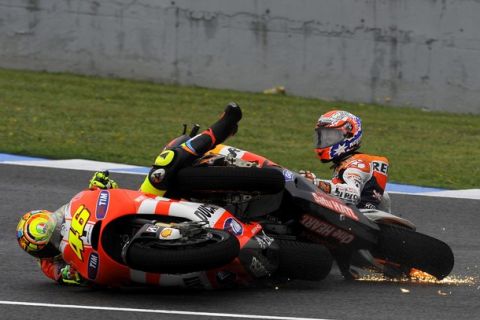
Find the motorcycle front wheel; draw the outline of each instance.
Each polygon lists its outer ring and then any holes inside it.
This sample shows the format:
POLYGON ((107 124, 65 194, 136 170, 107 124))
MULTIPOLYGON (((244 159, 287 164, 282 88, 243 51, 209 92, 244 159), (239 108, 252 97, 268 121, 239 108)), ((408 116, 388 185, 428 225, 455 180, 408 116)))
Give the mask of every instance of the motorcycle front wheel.
POLYGON ((388 264, 393 265, 397 265, 403 270, 417 269, 427 273, 435 277, 440 280, 447 276, 452 271, 454 264, 454 256, 450 247, 445 243, 432 237, 408 229, 386 224, 380 224, 380 231, 378 244, 372 253, 375 258, 384 260, 388 264))
POLYGON ((133 242, 129 247, 125 257, 126 262, 128 266, 134 269, 146 272, 176 274, 193 272, 206 270, 223 266, 234 260, 238 255, 240 250, 240 246, 237 238, 226 231, 208 228, 205 228, 203 232, 189 239, 181 239, 177 243, 167 242, 164 240, 154 240, 133 242))

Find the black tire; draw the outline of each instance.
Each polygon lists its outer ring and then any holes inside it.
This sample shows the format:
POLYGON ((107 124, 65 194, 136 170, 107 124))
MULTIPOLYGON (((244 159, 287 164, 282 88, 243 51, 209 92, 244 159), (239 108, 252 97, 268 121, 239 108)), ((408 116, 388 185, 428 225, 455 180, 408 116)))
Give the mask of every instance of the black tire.
POLYGON ((281 171, 271 168, 235 167, 208 166, 210 167, 187 167, 178 171, 173 189, 183 191, 234 191, 259 192, 269 194, 278 193, 284 189, 285 180, 281 171))
POLYGON ((229 263, 238 256, 240 250, 240 246, 237 238, 226 231, 207 228, 205 230, 213 235, 212 240, 193 245, 177 246, 162 246, 157 244, 156 241, 143 242, 136 242, 132 243, 127 252, 126 259, 127 265, 134 269, 147 272, 160 273, 186 273, 206 270, 223 266, 229 263))
POLYGON ((409 269, 414 268, 425 272, 436 277, 440 280, 447 276, 453 268, 454 264, 454 256, 452 250, 446 243, 426 235, 410 230, 390 225, 380 225, 381 229, 379 239, 379 243, 373 255, 377 258, 383 259, 394 264, 400 264, 402 268, 405 267, 409 269))
POLYGON ((314 281, 319 281, 324 279, 329 274, 332 267, 333 259, 329 251, 325 246, 318 244, 287 240, 275 239, 279 246, 279 266, 277 271, 277 275, 292 279, 314 281))

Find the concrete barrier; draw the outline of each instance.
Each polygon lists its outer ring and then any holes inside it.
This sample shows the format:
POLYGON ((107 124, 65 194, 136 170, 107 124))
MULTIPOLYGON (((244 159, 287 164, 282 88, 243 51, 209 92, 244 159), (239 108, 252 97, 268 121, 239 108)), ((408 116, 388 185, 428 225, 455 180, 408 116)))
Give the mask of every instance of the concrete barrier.
POLYGON ((0 0, 0 67, 37 70, 64 71, 85 74, 118 77, 257 92, 276 85, 284 85, 289 94, 327 99, 421 107, 432 110, 480 114, 480 8, 480 0, 184 0, 47 0, 0 0))

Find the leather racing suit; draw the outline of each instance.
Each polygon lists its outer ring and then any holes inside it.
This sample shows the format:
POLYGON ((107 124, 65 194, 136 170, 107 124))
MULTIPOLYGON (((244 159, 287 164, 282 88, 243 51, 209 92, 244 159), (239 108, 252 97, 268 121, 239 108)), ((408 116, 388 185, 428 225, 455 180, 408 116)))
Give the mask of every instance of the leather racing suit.
POLYGON ((163 196, 171 186, 177 171, 182 168, 190 164, 205 153, 224 141, 231 135, 237 131, 237 123, 241 120, 242 114, 240 107, 234 103, 229 103, 220 119, 209 128, 198 135, 184 142, 175 140, 170 143, 157 157, 149 173, 141 186, 140 190, 146 193, 163 196))
POLYGON ((338 162, 334 162, 333 169, 333 178, 330 180, 319 180, 315 182, 321 189, 339 198, 348 203, 355 204, 358 208, 373 209, 377 209, 390 212, 390 200, 385 190, 388 178, 388 171, 389 163, 387 158, 381 156, 362 154, 364 153, 354 153, 338 162))

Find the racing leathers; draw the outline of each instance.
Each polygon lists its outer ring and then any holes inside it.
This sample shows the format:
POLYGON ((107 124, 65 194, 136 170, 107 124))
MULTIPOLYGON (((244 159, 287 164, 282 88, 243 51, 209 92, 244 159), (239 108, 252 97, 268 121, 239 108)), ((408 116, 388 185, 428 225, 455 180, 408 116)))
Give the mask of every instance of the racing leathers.
POLYGON ((387 158, 381 156, 362 154, 364 153, 354 153, 338 162, 334 162, 333 169, 333 178, 329 180, 314 179, 314 183, 321 189, 326 192, 347 202, 355 205, 359 208, 372 209, 377 209, 390 212, 390 200, 385 190, 388 178, 388 171, 389 163, 387 158))
POLYGON ((224 141, 236 132, 238 127, 237 123, 241 120, 242 114, 240 107, 234 103, 230 103, 226 108, 220 119, 209 128, 196 136, 185 141, 181 139, 176 139, 169 144, 165 148, 157 157, 149 173, 141 186, 140 190, 143 192, 160 196, 165 195, 166 191, 170 188, 175 177, 176 172, 180 169, 187 166, 200 157, 205 153, 224 141))
POLYGON ((51 279, 61 284, 72 285, 82 285, 87 283, 80 275, 76 270, 64 261, 61 255, 51 258, 47 258, 39 259, 39 264, 44 274, 51 279))
MULTIPOLYGON (((58 253, 54 256, 37 259, 42 270, 45 275, 61 284, 74 285, 81 285, 86 283, 75 269, 64 261, 61 253, 58 249, 62 241, 63 235, 66 230, 64 230, 65 222, 65 211, 69 204, 66 204, 61 207, 51 214, 58 220, 50 242, 58 253)), ((98 174, 97 172, 94 177, 98 174)), ((108 176, 106 178, 108 181, 108 176)))

